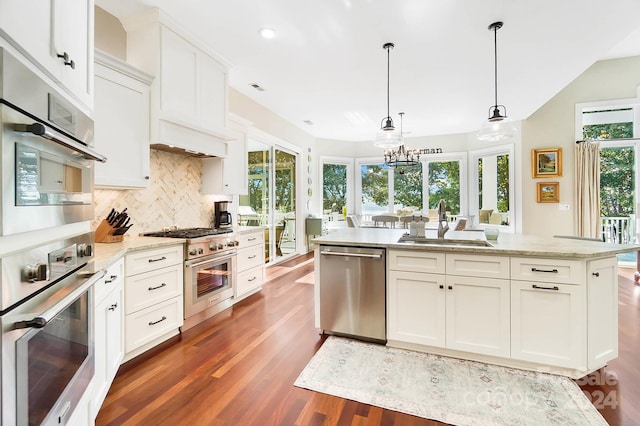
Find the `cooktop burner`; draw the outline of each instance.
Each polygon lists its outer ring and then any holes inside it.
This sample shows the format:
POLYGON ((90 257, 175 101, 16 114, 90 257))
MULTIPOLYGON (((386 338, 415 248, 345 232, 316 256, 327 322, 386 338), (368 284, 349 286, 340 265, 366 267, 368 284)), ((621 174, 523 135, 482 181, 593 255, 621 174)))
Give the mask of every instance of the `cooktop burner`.
POLYGON ((218 235, 230 233, 234 231, 231 229, 213 228, 186 228, 184 229, 180 229, 164 231, 145 233, 141 234, 144 236, 155 237, 178 238, 186 238, 184 239, 196 238, 214 235, 218 235))

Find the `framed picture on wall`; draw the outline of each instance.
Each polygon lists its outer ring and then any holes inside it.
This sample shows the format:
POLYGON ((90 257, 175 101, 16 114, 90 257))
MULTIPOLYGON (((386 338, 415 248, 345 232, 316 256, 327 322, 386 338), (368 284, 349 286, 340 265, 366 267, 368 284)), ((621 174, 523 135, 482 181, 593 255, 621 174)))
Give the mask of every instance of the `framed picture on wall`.
POLYGON ((537 182, 537 203, 559 203, 559 182, 537 182))
POLYGON ((556 177, 562 176, 562 148, 548 148, 546 149, 532 149, 532 170, 533 178, 556 177))

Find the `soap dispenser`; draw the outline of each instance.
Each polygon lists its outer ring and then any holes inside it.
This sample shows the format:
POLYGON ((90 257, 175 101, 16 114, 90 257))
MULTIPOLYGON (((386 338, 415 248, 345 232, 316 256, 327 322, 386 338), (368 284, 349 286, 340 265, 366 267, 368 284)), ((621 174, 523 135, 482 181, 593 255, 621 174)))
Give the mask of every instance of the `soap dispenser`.
POLYGON ((409 234, 411 237, 415 237, 418 236, 418 222, 416 222, 415 217, 416 216, 412 216, 412 219, 409 225, 409 234))

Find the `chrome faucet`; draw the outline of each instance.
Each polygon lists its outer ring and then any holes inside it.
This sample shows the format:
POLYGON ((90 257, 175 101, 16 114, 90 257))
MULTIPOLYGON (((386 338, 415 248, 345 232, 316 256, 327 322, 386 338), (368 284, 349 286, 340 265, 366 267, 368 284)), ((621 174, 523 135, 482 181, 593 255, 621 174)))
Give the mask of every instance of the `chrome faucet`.
POLYGON ((446 213, 446 206, 445 202, 442 198, 439 202, 438 211, 438 238, 443 240, 446 233, 449 229, 446 213), (444 221, 444 226, 442 225, 444 221))

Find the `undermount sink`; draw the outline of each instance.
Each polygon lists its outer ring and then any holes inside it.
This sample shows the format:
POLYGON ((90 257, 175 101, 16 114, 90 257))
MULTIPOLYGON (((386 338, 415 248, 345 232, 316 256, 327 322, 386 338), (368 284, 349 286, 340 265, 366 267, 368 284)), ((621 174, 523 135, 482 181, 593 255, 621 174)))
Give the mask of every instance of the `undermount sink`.
POLYGON ((398 241, 398 243, 420 244, 435 245, 449 245, 460 246, 483 247, 492 247, 494 246, 487 241, 483 240, 449 239, 430 238, 424 237, 413 237, 405 235, 401 237, 398 241))

